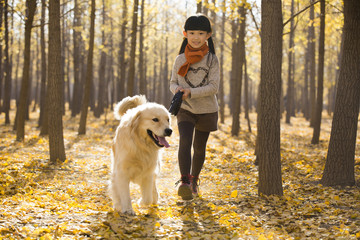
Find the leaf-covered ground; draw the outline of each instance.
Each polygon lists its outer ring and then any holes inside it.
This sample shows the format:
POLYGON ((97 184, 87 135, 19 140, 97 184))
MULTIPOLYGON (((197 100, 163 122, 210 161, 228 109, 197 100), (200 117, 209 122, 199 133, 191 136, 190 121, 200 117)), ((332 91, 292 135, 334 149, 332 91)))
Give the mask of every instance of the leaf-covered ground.
MULTIPOLYGON (((323 121, 320 145, 310 145, 312 130, 303 118, 292 118, 292 125, 282 124, 281 136, 282 166, 284 197, 259 197, 257 193, 257 168, 254 164, 254 148, 255 134, 247 132, 246 121, 242 119, 242 130, 239 137, 231 137, 230 119, 220 126, 220 130, 212 134, 209 140, 206 160, 201 177, 201 197, 191 201, 181 201, 176 194, 177 190, 174 185, 179 178, 177 159, 177 148, 178 138, 175 119, 173 119, 174 134, 170 139, 171 148, 164 150, 161 172, 157 183, 161 198, 157 206, 142 208, 136 204, 140 196, 138 187, 133 184, 131 194, 137 216, 126 216, 114 212, 107 191, 110 168, 110 145, 118 122, 108 113, 107 118, 96 119, 89 113, 87 132, 86 136, 77 136, 78 118, 64 117, 64 134, 67 159, 64 164, 48 165, 48 140, 44 137, 39 137, 39 131, 36 127, 38 113, 31 113, 31 120, 26 123, 26 140, 20 143, 15 141, 16 136, 11 126, 3 125, 4 115, 0 116, 1 127, 0 138, 0 239, 177 239, 352 239, 360 239, 360 185, 343 189, 324 187, 317 183, 321 176, 326 155, 331 123, 327 117, 323 121)), ((356 162, 356 179, 359 180, 360 170, 360 140, 358 136, 356 162)), ((256 132, 255 115, 252 115, 252 131, 256 132)))

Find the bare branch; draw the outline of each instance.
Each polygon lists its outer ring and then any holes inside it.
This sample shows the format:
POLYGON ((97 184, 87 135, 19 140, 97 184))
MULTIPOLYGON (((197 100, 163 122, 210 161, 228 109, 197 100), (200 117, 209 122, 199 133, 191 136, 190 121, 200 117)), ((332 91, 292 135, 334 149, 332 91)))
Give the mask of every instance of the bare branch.
POLYGON ((305 11, 312 6, 319 2, 321 0, 318 0, 314 2, 308 6, 303 9, 292 16, 284 23, 283 22, 283 27, 284 27, 293 19, 297 16, 301 14, 301 13, 305 11))

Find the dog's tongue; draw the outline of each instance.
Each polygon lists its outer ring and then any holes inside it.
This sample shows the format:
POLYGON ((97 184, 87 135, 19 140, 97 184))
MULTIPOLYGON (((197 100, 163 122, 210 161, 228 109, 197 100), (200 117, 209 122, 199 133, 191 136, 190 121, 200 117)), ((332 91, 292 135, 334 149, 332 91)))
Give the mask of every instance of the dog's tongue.
POLYGON ((165 146, 166 148, 170 147, 169 143, 166 141, 165 137, 158 137, 158 139, 160 144, 165 146))

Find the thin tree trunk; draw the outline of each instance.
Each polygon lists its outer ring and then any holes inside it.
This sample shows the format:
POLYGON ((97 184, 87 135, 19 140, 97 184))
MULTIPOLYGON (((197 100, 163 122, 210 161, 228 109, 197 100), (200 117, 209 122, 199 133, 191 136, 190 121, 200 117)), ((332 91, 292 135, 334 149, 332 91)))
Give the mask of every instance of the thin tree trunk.
POLYGON ((136 50, 136 44, 138 16, 138 10, 139 0, 135 0, 134 2, 133 11, 132 25, 131 40, 130 60, 129 72, 127 86, 127 94, 128 96, 132 96, 135 92, 135 70, 136 50))
POLYGON ((17 141, 23 141, 25 136, 25 121, 27 104, 29 92, 30 67, 31 40, 31 35, 32 25, 35 13, 36 7, 36 1, 32 0, 26 0, 26 5, 27 17, 25 23, 25 36, 24 61, 23 72, 19 103, 17 111, 16 127, 17 133, 16 137, 17 141))
POLYGON ((249 82, 247 70, 247 64, 246 53, 245 51, 244 58, 244 94, 245 116, 246 120, 247 118, 248 128, 249 132, 252 132, 251 128, 251 124, 249 114, 249 86, 248 82, 249 82))
POLYGON ((238 54, 236 41, 237 37, 238 25, 235 19, 234 18, 231 22, 232 34, 232 51, 231 56, 232 60, 231 64, 230 81, 230 100, 229 105, 230 109, 230 113, 233 114, 234 110, 234 105, 236 92, 236 88, 234 87, 236 83, 236 78, 238 69, 237 62, 237 58, 238 54))
MULTIPOLYGON (((2 58, 3 60, 2 49, 3 51, 2 41, 0 41, 0 114, 3 110, 1 104, 2 95, 3 89, 3 75, 4 77, 3 69, 3 65, 2 58)), ((3 15, 3 11, 5 7, 5 2, 0 2, 0 25, 1 27, 2 25, 3 15)), ((0 34, 2 35, 3 34, 2 31, 3 30, 0 26, 0 34)))
POLYGON ((125 79, 126 73, 125 54, 126 40, 127 16, 127 1, 123 0, 123 8, 122 17, 121 22, 122 20, 121 29, 121 38, 119 52, 119 67, 120 73, 118 74, 119 78, 117 82, 117 101, 118 101, 125 97, 125 79))
POLYGON ((41 131, 45 131, 40 134, 48 134, 46 133, 48 132, 44 130, 49 128, 47 126, 48 122, 49 121, 43 121, 44 115, 46 114, 45 112, 46 106, 45 108, 46 102, 46 79, 47 71, 46 58, 46 54, 45 49, 46 51, 45 36, 45 16, 46 4, 45 0, 40 1, 42 5, 41 12, 41 20, 40 33, 41 55, 41 77, 40 98, 40 107, 39 126, 41 127, 41 131), (45 127, 43 126, 46 125, 45 127))
POLYGON ((202 9, 203 10, 203 14, 207 16, 208 14, 208 7, 209 5, 208 0, 204 0, 204 5, 202 9))
MULTIPOLYGON (((62 112, 64 116, 65 114, 65 105, 67 101, 66 98, 67 93, 66 88, 66 82, 68 81, 64 81, 67 79, 66 74, 66 58, 65 60, 66 54, 66 50, 68 49, 67 44, 67 39, 66 30, 67 28, 65 23, 66 21, 65 17, 62 18, 62 23, 61 42, 61 76, 62 74, 61 78, 63 79, 63 83, 62 92, 63 90, 62 99, 62 112)), ((65 0, 61 7, 61 15, 64 16, 66 15, 65 10, 66 12, 66 7, 67 3, 65 0)))
POLYGON ((223 9, 221 27, 222 31, 221 32, 220 51, 220 79, 219 94, 219 98, 220 112, 219 110, 220 116, 220 122, 224 124, 225 118, 225 109, 224 90, 224 55, 225 35, 225 31, 226 13, 225 9, 226 4, 225 0, 223 2, 223 9))
POLYGON ((360 1, 356 0, 344 0, 344 33, 343 54, 341 60, 340 70, 337 89, 335 107, 327 156, 325 167, 321 181, 324 186, 333 186, 337 185, 346 186, 351 186, 355 184, 355 175, 354 171, 356 142, 358 123, 360 99, 360 73, 359 69, 360 63, 360 1))
POLYGON ((232 128, 231 132, 232 136, 238 136, 240 128, 240 120, 241 100, 242 84, 243 72, 243 68, 245 56, 245 38, 246 16, 246 10, 244 6, 240 6, 242 7, 239 7, 240 21, 240 25, 239 36, 237 46, 237 59, 238 59, 236 67, 237 69, 237 74, 236 81, 234 85, 235 89, 234 96, 234 105, 232 119, 232 128))
POLYGON ((116 89, 115 85, 114 68, 114 53, 115 53, 114 49, 113 36, 114 31, 113 18, 110 18, 110 22, 111 30, 109 43, 110 51, 110 61, 108 65, 108 79, 106 87, 106 95, 105 99, 106 103, 106 107, 105 112, 109 106, 110 104, 110 108, 113 109, 112 107, 114 102, 115 102, 115 93, 116 89), (110 88, 109 90, 109 86, 111 86, 110 88))
POLYGON ((303 113, 306 120, 309 120, 310 116, 309 96, 309 60, 308 62, 309 54, 309 42, 306 50, 305 57, 304 76, 304 80, 303 99, 303 113))
MULTIPOLYGON (((292 114, 294 106, 293 102, 294 98, 294 77, 293 64, 294 40, 294 19, 292 18, 290 26, 289 44, 288 61, 288 81, 286 99, 286 123, 290 124, 290 121, 292 114)), ((292 0, 291 5, 291 16, 295 15, 294 14, 294 0, 292 0)))
MULTIPOLYGON (((315 77, 316 73, 315 54, 315 39, 314 18, 314 8, 313 4, 310 8, 310 20, 309 35, 308 39, 309 43, 309 56, 310 74, 309 72, 310 80, 310 126, 312 127, 314 126, 314 122, 316 109, 316 84, 315 77)), ((312 3, 316 0, 311 0, 311 4, 312 3)))
POLYGON ((86 79, 84 91, 82 108, 79 127, 78 132, 79 135, 85 135, 86 133, 86 126, 87 116, 90 99, 90 94, 92 81, 93 71, 93 58, 95 27, 95 0, 91 0, 91 16, 90 33, 89 46, 87 62, 86 79))
POLYGON ((9 7, 8 4, 8 0, 5 0, 4 22, 5 26, 5 74, 6 74, 4 90, 4 95, 3 110, 5 113, 5 124, 10 124, 10 118, 9 114, 10 108, 11 88, 11 74, 12 68, 11 63, 11 59, 9 55, 9 34, 8 15, 8 11, 9 7))
POLYGON ((145 74, 144 67, 145 69, 144 56, 144 29, 145 25, 144 20, 145 8, 144 10, 145 4, 145 0, 141 0, 141 16, 140 20, 139 39, 139 86, 140 90, 139 93, 142 94, 146 94, 147 91, 146 86, 145 74))
MULTIPOLYGON (((104 103, 105 99, 106 81, 107 81, 106 74, 106 67, 107 55, 104 48, 103 50, 102 48, 101 54, 99 68, 98 88, 98 92, 97 105, 94 112, 94 116, 98 118, 104 113, 104 103)), ((106 42, 104 29, 106 25, 105 3, 105 1, 103 0, 103 1, 103 8, 102 15, 103 19, 102 26, 103 24, 102 37, 102 45, 103 45, 105 49, 107 46, 107 42, 106 42)))
POLYGON ((73 96, 72 100, 71 113, 72 111, 71 116, 74 117, 80 112, 81 104, 81 99, 82 91, 81 89, 83 85, 81 83, 81 65, 82 67, 81 60, 81 52, 80 48, 81 44, 81 35, 80 28, 82 24, 81 23, 81 14, 79 5, 78 0, 74 0, 74 20, 73 27, 74 25, 73 36, 73 51, 74 79, 73 96))
POLYGON ((35 56, 36 56, 34 61, 36 62, 35 80, 35 84, 36 84, 34 92, 35 92, 33 108, 32 107, 32 112, 35 112, 38 104, 39 104, 39 87, 41 78, 40 77, 40 60, 39 56, 41 55, 40 45, 38 40, 37 42, 36 47, 36 52, 35 56))
POLYGON ((166 37, 165 42, 165 49, 164 56, 165 62, 164 60, 163 77, 163 95, 162 102, 160 102, 164 105, 169 106, 170 101, 169 80, 168 82, 169 77, 168 58, 169 58, 168 47, 168 37, 166 37))
POLYGON ((198 1, 197 4, 197 8, 196 13, 201 13, 202 11, 202 1, 198 1))
POLYGON ((48 101, 49 139, 50 162, 54 164, 58 161, 64 162, 66 158, 65 153, 63 134, 63 124, 62 120, 63 106, 63 83, 64 83, 62 71, 61 43, 60 10, 60 1, 49 1, 49 49, 48 53, 49 73, 48 77, 49 81, 48 88, 48 101))
POLYGON ((323 91, 324 69, 324 55, 325 33, 325 0, 320 0, 320 6, 321 10, 320 19, 320 30, 319 43, 318 76, 317 98, 316 107, 313 136, 311 143, 313 144, 317 144, 319 143, 321 124, 323 105, 323 91))
POLYGON ((262 20, 261 49, 261 71, 260 92, 258 118, 258 123, 257 154, 259 166, 259 174, 258 193, 268 195, 274 194, 279 195, 283 194, 281 170, 280 151, 280 103, 281 81, 282 45, 283 24, 282 17, 281 0, 262 0, 262 10, 261 14, 262 20))

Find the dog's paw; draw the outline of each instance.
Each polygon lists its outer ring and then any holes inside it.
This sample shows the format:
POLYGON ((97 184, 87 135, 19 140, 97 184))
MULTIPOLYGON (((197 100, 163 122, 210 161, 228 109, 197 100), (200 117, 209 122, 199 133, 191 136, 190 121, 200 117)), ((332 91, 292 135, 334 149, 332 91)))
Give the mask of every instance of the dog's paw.
POLYGON ((138 204, 141 206, 147 206, 153 203, 149 200, 144 200, 143 198, 139 200, 138 204))
POLYGON ((156 191, 156 194, 153 194, 152 204, 156 204, 155 205, 158 203, 159 197, 158 193, 156 191))
POLYGON ((134 216, 136 215, 135 211, 132 209, 129 209, 125 210, 120 211, 124 214, 134 216))

